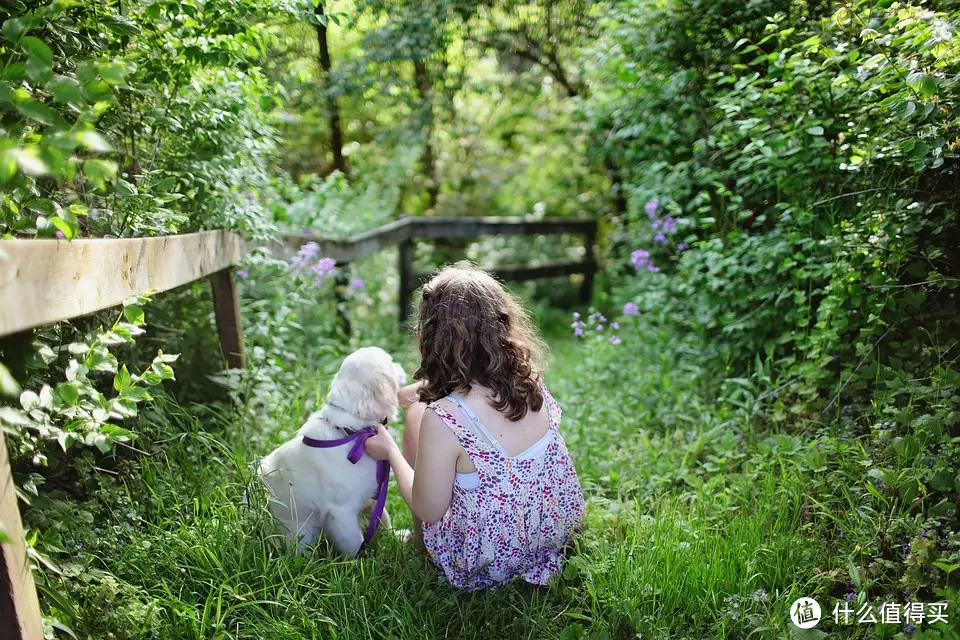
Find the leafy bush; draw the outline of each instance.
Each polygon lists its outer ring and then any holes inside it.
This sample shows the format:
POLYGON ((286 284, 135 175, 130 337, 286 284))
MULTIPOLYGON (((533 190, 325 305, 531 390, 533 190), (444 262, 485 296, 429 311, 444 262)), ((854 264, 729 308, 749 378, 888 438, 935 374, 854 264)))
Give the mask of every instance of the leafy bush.
MULTIPOLYGON (((783 431, 817 438, 823 447, 847 450, 842 443, 856 439, 865 449, 866 484, 852 473, 844 479, 872 514, 897 512, 897 516, 874 527, 881 537, 862 558, 873 558, 859 575, 886 589, 933 594, 947 584, 947 575, 933 564, 955 562, 958 449, 957 300, 957 163, 958 53, 957 14, 933 11, 917 4, 862 1, 835 7, 813 3, 753 3, 724 29, 712 29, 721 4, 679 0, 661 5, 625 3, 609 14, 602 61, 594 79, 602 86, 591 107, 596 127, 612 127, 604 144, 627 175, 632 205, 610 234, 614 292, 607 304, 628 303, 672 333, 696 334, 708 394, 763 410, 752 418, 783 431), (923 553, 900 552, 919 531, 923 553), (668 219, 674 234, 663 233, 668 219)), ((825 484, 820 490, 825 512, 838 513, 846 496, 825 484)), ((849 514, 840 528, 860 528, 869 517, 849 514)))

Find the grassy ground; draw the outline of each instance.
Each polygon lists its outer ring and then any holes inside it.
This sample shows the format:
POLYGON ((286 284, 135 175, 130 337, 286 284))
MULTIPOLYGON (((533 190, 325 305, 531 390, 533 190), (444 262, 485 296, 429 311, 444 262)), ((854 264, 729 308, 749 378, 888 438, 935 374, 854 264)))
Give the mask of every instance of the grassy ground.
MULTIPOLYGON (((138 469, 121 480, 102 474, 96 500, 77 506, 51 495, 31 510, 32 526, 44 529, 45 551, 60 558, 61 576, 48 569, 40 586, 49 610, 81 637, 114 638, 698 638, 790 637, 787 608, 800 595, 819 597, 829 619, 826 601, 851 589, 866 599, 868 589, 857 584, 857 565, 868 561, 874 514, 858 503, 865 494, 858 444, 760 431, 748 410, 709 402, 694 368, 666 359, 653 345, 620 350, 601 341, 588 346, 555 336, 548 382, 564 410, 564 430, 589 500, 588 526, 560 579, 543 589, 514 584, 492 592, 465 594, 446 587, 428 561, 387 533, 360 559, 346 561, 320 546, 311 557, 299 557, 281 547, 261 491, 251 473, 251 462, 290 435, 323 394, 331 371, 320 372, 265 420, 260 412, 181 405, 162 399, 146 417, 154 439, 148 456, 136 457, 138 469)), ((827 621, 820 625, 837 636, 890 637, 902 628, 867 625, 838 629, 827 621)), ((408 526, 408 515, 394 491, 389 506, 397 526, 408 526)))

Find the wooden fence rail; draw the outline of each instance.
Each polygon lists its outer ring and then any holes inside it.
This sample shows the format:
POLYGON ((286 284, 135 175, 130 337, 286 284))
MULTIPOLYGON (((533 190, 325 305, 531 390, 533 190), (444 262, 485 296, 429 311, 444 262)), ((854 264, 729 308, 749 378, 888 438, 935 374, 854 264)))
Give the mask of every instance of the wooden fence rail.
MULTIPOLYGON (((53 240, 0 240, 0 337, 119 305, 128 297, 168 290, 209 276, 222 357, 231 368, 246 367, 237 293, 230 271, 252 247, 231 231, 217 230, 180 235, 150 238, 53 240)), ((582 274, 581 297, 585 302, 591 298, 596 265, 593 248, 597 230, 596 221, 576 219, 468 218, 404 218, 344 240, 322 238, 307 234, 281 234, 281 240, 266 246, 281 255, 291 253, 308 242, 317 242, 321 256, 334 258, 341 267, 393 245, 399 245, 399 319, 402 325, 408 314, 412 294, 431 274, 414 270, 414 239, 458 238, 497 235, 576 234, 584 236, 584 261, 492 269, 505 282, 582 274)), ((33 582, 7 452, 0 431, 0 529, 10 540, 0 539, 0 640, 42 640, 43 634, 37 595, 33 582)))
POLYGON ((575 234, 584 236, 585 255, 582 262, 565 262, 533 266, 511 266, 490 269, 493 274, 505 281, 519 281, 582 274, 581 300, 585 302, 591 300, 596 266, 594 251, 597 229, 596 220, 561 218, 534 220, 516 217, 487 217, 465 218, 437 217, 413 217, 400 220, 342 241, 319 238, 310 234, 282 233, 282 241, 270 245, 275 251, 294 250, 310 242, 318 244, 320 255, 334 258, 340 266, 345 266, 390 246, 400 244, 398 314, 401 325, 407 319, 413 292, 429 277, 429 273, 415 271, 413 260, 413 239, 461 238, 500 235, 540 235, 575 234))

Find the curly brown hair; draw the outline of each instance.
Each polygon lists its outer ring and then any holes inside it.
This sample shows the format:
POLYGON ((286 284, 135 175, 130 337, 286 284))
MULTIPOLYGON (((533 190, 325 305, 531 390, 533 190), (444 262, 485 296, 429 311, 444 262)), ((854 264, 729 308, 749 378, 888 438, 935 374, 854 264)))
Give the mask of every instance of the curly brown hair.
POLYGON ((466 261, 441 269, 422 289, 415 325, 422 363, 413 378, 424 381, 419 390, 420 400, 429 404, 454 392, 468 393, 474 383, 493 390, 491 405, 513 422, 522 419, 528 411, 539 411, 543 405, 543 394, 540 386, 544 345, 520 303, 487 272, 466 261))

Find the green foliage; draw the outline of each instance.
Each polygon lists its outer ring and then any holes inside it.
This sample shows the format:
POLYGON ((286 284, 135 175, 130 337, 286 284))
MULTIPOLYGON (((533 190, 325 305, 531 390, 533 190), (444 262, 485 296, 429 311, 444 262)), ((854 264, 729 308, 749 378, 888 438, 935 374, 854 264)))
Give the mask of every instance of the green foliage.
POLYGON ((133 343, 136 337, 143 334, 145 321, 142 305, 147 302, 146 296, 126 300, 121 314, 108 329, 99 328, 89 332, 80 339, 54 349, 43 342, 34 342, 31 379, 63 378, 54 384, 42 384, 38 391, 24 390, 19 397, 19 408, 0 407, 0 422, 16 430, 12 455, 28 459, 35 465, 47 464, 48 443, 54 442, 65 452, 79 445, 94 446, 104 453, 111 451, 116 443, 130 442, 137 435, 116 422, 137 416, 140 403, 151 400, 150 390, 175 377, 170 365, 178 356, 159 352, 150 364, 140 373, 131 373, 126 364, 121 365, 111 348, 133 343), (49 367, 62 360, 68 361, 61 376, 48 371, 49 367), (112 388, 107 389, 101 380, 112 378, 112 388))
POLYGON ((609 14, 595 81, 600 88, 591 107, 596 128, 610 129, 601 151, 616 157, 631 191, 631 206, 610 235, 615 291, 607 304, 633 301, 643 315, 671 331, 697 335, 709 395, 753 409, 754 419, 788 434, 815 435, 821 448, 860 459, 864 471, 827 464, 828 473, 844 481, 858 502, 827 484, 806 489, 820 516, 836 519, 839 537, 855 530, 862 576, 876 593, 938 593, 948 582, 932 558, 955 556, 958 449, 957 304, 957 165, 958 53, 957 16, 910 3, 860 2, 833 7, 814 3, 755 3, 718 21, 728 28, 714 29, 725 4, 678 0, 664 4, 624 3, 609 14), (627 253, 644 248, 658 273, 627 267, 627 253), (668 216, 676 223, 675 235, 660 236, 668 216), (915 537, 923 551, 901 552, 915 537))
MULTIPOLYGON (((42 237, 153 235, 227 226, 266 241, 280 228, 345 237, 402 215, 591 215, 600 218, 605 262, 592 319, 584 311, 585 335, 572 341, 559 311, 540 308, 557 355, 546 379, 566 410, 564 429, 589 499, 588 526, 562 576, 543 591, 515 586, 466 598, 445 586, 423 558, 386 535, 359 561, 334 560, 323 547, 305 559, 281 549, 249 462, 290 436, 318 403, 340 357, 356 345, 379 344, 400 355, 412 345, 394 330, 395 255, 388 251, 334 272, 261 250, 248 255, 237 273, 249 367, 221 373, 207 289, 200 282, 154 301, 148 326, 137 302, 99 328, 100 318, 45 328, 2 344, 0 416, 9 434, 47 624, 83 637, 673 637, 794 637, 785 608, 799 595, 816 597, 828 613, 835 602, 942 601, 958 608, 960 431, 957 184, 959 21, 957 3, 684 0, 532 2, 326 3, 321 16, 312 3, 178 0, 138 3, 17 0, 0 10, 0 235, 42 237), (340 174, 328 162, 335 100, 349 169, 340 174), (318 62, 318 21, 324 24, 333 60, 328 74, 318 62), (169 351, 183 354, 173 381, 169 351)), ((417 248, 420 266, 466 255, 485 265, 577 259, 583 249, 573 239, 492 239, 417 248)), ((847 637, 897 637, 903 628, 841 628, 825 620, 820 629, 847 637)), ((396 526, 410 526, 397 495, 390 502, 396 526)), ((528 290, 559 301, 569 285, 528 290)), ((956 638, 942 626, 923 630, 924 637, 956 638)))
POLYGON ((239 1, 134 3, 126 7, 110 0, 81 4, 69 0, 15 2, 0 13, 2 23, 0 97, 0 234, 73 237, 77 235, 137 235, 169 233, 227 226, 262 237, 270 230, 271 212, 248 197, 248 193, 272 194, 276 178, 269 173, 277 142, 271 119, 272 93, 261 72, 252 63, 264 54, 263 26, 254 19, 282 8, 239 1))
MULTIPOLYGON (((546 380, 564 407, 564 431, 590 502, 587 526, 562 574, 543 590, 516 584, 467 597, 448 586, 419 552, 384 532, 359 560, 336 559, 324 546, 303 558, 274 544, 278 533, 266 507, 264 492, 252 476, 250 461, 291 435, 321 399, 341 353, 331 352, 323 371, 299 371, 300 381, 272 402, 238 414, 198 406, 188 411, 163 394, 137 427, 153 456, 120 460, 136 470, 123 476, 98 476, 96 498, 80 504, 49 487, 33 498, 28 518, 42 533, 38 543, 61 572, 43 571, 41 589, 50 612, 81 637, 203 637, 230 632, 243 637, 366 636, 604 638, 646 636, 686 638, 789 634, 788 604, 801 595, 817 598, 827 611, 852 589, 869 603, 896 601, 914 577, 960 562, 960 539, 943 542, 937 525, 888 516, 897 494, 864 476, 871 436, 850 440, 837 431, 805 438, 762 428, 755 418, 756 392, 739 385, 719 402, 705 399, 694 340, 668 334, 646 317, 621 318, 622 345, 610 345, 598 331, 590 349, 551 333, 554 354, 546 380), (902 545, 909 541, 919 551, 912 558, 902 545)), ((876 637, 873 626, 838 627, 825 620, 819 628, 848 637, 876 637)), ((408 513, 395 493, 387 504, 396 527, 409 526, 408 513)), ((919 592, 921 600, 958 602, 956 588, 919 592)), ((933 631, 951 639, 949 628, 936 624, 933 631)), ((559 313, 545 311, 548 329, 559 313)))

